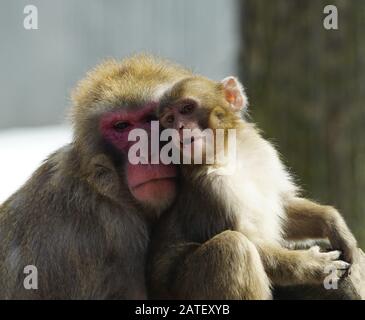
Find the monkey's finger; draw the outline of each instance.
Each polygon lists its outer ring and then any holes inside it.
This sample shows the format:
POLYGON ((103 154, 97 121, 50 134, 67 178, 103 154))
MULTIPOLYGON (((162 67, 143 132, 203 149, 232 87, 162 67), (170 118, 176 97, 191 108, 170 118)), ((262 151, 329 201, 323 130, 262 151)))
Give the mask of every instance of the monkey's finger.
POLYGON ((331 260, 337 260, 341 255, 341 251, 335 250, 336 251, 331 251, 323 254, 327 255, 331 260))
POLYGON ((350 276, 351 275, 353 270, 354 270, 353 263, 350 268, 347 270, 347 274, 350 276))
POLYGON ((352 264, 353 263, 358 259, 357 255, 357 250, 353 248, 346 248, 342 250, 343 252, 343 260, 352 264))
POLYGON ((334 260, 334 264, 336 268, 336 269, 341 270, 346 270, 350 268, 351 264, 347 263, 347 262, 339 260, 335 261, 334 260))

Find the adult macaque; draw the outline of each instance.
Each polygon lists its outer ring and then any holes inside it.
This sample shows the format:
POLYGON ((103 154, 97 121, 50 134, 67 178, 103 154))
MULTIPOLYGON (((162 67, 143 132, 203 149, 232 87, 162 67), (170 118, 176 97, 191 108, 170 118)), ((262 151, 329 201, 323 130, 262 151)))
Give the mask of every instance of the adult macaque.
MULTIPOLYGON (((194 130, 194 138, 190 142, 194 150, 201 150, 205 159, 207 147, 204 134, 205 129, 224 129, 226 136, 229 129, 236 129, 237 155, 221 163, 215 159, 212 164, 182 164, 182 189, 173 208, 161 217, 152 242, 150 265, 150 285, 152 298, 205 299, 268 299, 272 298, 271 285, 279 285, 322 284, 327 275, 326 267, 333 264, 337 276, 341 277, 349 267, 357 248, 356 241, 339 213, 332 207, 320 205, 299 196, 298 189, 272 145, 261 137, 255 126, 242 118, 241 113, 246 109, 247 101, 243 88, 236 78, 230 76, 219 83, 200 77, 189 77, 178 82, 162 97, 159 116, 162 127, 178 129, 180 140, 177 144, 186 145, 184 129, 194 130), (317 246, 306 250, 290 250, 283 245, 285 239, 302 239, 306 238, 328 238, 334 248, 342 251, 345 261, 340 260, 340 251, 321 252, 317 246), (226 168, 228 172, 235 167, 233 174, 222 174, 226 168)), ((215 150, 216 154, 223 150, 215 150)))
POLYGON ((174 200, 176 172, 174 166, 154 165, 131 165, 127 160, 127 154, 132 143, 128 141, 128 132, 135 127, 148 130, 161 94, 170 85, 189 74, 186 70, 164 61, 159 61, 147 56, 136 56, 121 62, 109 61, 96 68, 80 83, 73 96, 72 118, 74 126, 74 139, 72 143, 62 148, 49 157, 24 186, 0 207, 0 299, 95 299, 114 298, 133 299, 146 297, 145 282, 145 259, 149 236, 150 223, 174 200), (24 267, 34 265, 38 271, 38 290, 26 289, 22 283, 25 278, 24 267))

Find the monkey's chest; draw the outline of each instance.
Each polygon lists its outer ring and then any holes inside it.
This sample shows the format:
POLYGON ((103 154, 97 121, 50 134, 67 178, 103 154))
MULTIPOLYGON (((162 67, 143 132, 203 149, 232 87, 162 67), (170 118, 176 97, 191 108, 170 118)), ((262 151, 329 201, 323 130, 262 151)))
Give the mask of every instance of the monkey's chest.
POLYGON ((191 212, 195 212, 194 217, 189 225, 194 230, 198 229, 198 232, 205 241, 218 234, 226 230, 232 230, 241 232, 251 240, 257 239, 261 241, 278 242, 282 237, 282 232, 281 217, 284 216, 284 211, 279 198, 275 193, 269 194, 265 194, 255 193, 251 191, 246 193, 236 192, 223 184, 217 186, 209 193, 198 193, 199 199, 194 201, 199 207, 191 208, 191 212), (217 188, 220 188, 218 193, 217 188))

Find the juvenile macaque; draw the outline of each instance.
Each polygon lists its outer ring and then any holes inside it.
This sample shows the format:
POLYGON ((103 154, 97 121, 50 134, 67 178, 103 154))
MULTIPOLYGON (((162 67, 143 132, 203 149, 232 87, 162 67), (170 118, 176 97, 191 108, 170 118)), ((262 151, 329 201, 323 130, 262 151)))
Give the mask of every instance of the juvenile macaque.
POLYGON ((271 286, 277 285, 322 284, 328 273, 324 270, 330 265, 334 266, 338 277, 342 277, 352 261, 357 246, 356 241, 339 213, 333 207, 320 205, 300 197, 298 189, 290 175, 280 160, 277 152, 269 142, 263 139, 254 125, 244 120, 242 113, 247 109, 247 98, 243 88, 236 78, 230 76, 219 83, 200 77, 187 77, 176 84, 162 97, 158 115, 163 128, 173 128, 179 131, 183 146, 184 128, 196 131, 190 145, 206 153, 207 143, 203 137, 203 129, 236 129, 237 156, 222 162, 181 165, 182 183, 176 204, 162 216, 154 233, 150 254, 149 269, 151 296, 155 298, 199 299, 268 299, 272 297, 271 286), (285 240, 294 240, 308 238, 328 238, 335 251, 321 252, 318 246, 306 250, 290 250, 283 245, 285 240), (222 174, 224 168, 235 168, 233 174, 222 174), (341 251, 345 261, 340 260, 341 251))
POLYGON ((174 166, 158 165, 131 165, 126 155, 133 142, 128 141, 128 133, 134 128, 144 129, 148 132, 162 93, 171 85, 189 74, 186 70, 170 63, 145 56, 136 56, 120 62, 112 60, 104 63, 88 74, 75 91, 73 98, 72 118, 74 125, 74 141, 51 155, 23 187, 0 206, 0 299, 131 299, 146 298, 145 267, 151 222, 157 218, 161 211, 167 208, 175 198, 176 170, 174 166), (30 264, 38 269, 38 285, 36 289, 25 288, 23 281, 27 275, 23 269, 30 264))

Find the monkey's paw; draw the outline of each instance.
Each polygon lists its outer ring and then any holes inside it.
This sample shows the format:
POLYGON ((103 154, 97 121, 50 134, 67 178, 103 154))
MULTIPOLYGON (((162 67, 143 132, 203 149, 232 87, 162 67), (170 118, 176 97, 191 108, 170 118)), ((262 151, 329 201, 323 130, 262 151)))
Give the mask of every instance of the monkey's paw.
POLYGON ((341 253, 340 251, 321 252, 319 246, 314 246, 309 249, 308 252, 310 259, 308 260, 310 272, 316 281, 321 282, 331 273, 335 273, 338 278, 342 278, 347 272, 351 265, 345 261, 339 260, 341 253))
POLYGON ((342 259, 351 264, 356 262, 358 259, 358 248, 356 240, 352 237, 348 236, 346 240, 343 239, 338 237, 330 237, 330 241, 333 249, 339 249, 342 253, 342 259))

